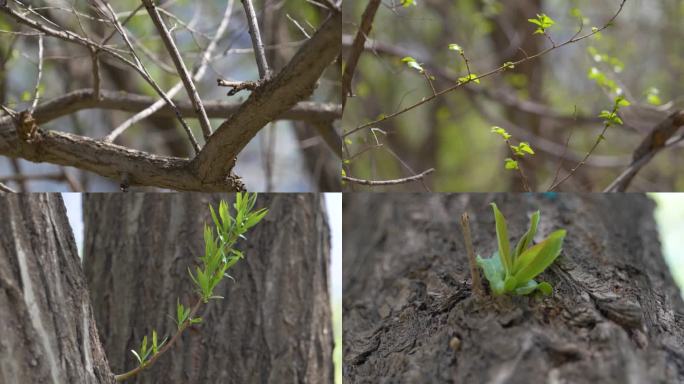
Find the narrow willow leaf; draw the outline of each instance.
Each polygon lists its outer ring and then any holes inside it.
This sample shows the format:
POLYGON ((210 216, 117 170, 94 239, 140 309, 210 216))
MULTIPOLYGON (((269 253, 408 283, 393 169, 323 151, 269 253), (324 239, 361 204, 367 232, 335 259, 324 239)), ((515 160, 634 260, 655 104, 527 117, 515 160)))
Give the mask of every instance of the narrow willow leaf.
POLYGON ((138 361, 140 365, 143 365, 143 361, 139 355, 135 350, 131 350, 131 351, 134 355, 138 361))
POLYGON ((506 276, 511 275, 512 265, 510 254, 510 246, 505 219, 495 203, 491 203, 495 217, 497 238, 499 251, 499 254, 506 276))
POLYGON ((540 211, 538 210, 531 216, 530 223, 530 227, 526 233, 522 237, 516 246, 514 255, 513 256, 513 260, 514 266, 518 256, 532 245, 532 242, 537 230, 537 228, 540 218, 540 211))
POLYGON ((557 258, 561 251, 563 240, 566 234, 566 230, 559 230, 552 233, 548 238, 524 252, 518 260, 519 264, 517 265, 518 269, 515 273, 516 278, 520 281, 524 281, 532 279, 541 273, 557 258))
POLYGON ((505 278, 504 283, 504 291, 507 292, 511 292, 515 291, 516 287, 518 284, 518 282, 515 276, 512 275, 505 278))

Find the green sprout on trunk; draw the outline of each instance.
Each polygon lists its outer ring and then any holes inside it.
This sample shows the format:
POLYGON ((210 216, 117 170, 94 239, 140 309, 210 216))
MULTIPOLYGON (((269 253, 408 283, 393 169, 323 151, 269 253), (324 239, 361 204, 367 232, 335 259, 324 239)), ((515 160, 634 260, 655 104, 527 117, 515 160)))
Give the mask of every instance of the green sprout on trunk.
POLYGON ((553 232, 545 239, 539 243, 532 245, 537 229, 541 213, 537 211, 531 216, 530 227, 517 244, 515 248, 511 250, 505 218, 498 208, 495 203, 491 203, 495 217, 498 248, 490 258, 483 258, 477 255, 477 264, 482 269, 494 295, 510 294, 519 295, 527 295, 538 290, 547 296, 552 293, 552 286, 547 282, 538 282, 535 278, 551 265, 560 254, 566 233, 563 229, 553 232))

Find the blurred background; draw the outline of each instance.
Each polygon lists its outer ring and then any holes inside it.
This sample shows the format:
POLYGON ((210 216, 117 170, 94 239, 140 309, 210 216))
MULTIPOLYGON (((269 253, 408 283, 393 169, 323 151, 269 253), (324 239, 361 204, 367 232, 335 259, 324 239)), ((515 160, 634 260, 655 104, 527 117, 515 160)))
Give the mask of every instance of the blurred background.
MULTIPOLYGON (((330 229, 331 239, 331 255, 329 280, 330 284, 330 292, 333 320, 333 328, 335 340, 334 360, 335 364, 335 384, 342 384, 342 280, 342 193, 325 193, 324 196, 330 229)), ((63 193, 62 195, 67 209, 67 213, 79 252, 82 258, 83 235, 82 195, 77 193, 63 193)))
MULTIPOLYGON (((610 28, 579 42, 560 47, 543 56, 461 88, 400 115, 345 137, 345 165, 351 177, 375 180, 402 178, 434 167, 437 171, 425 179, 426 187, 436 191, 522 191, 521 179, 517 171, 504 169, 504 159, 512 156, 501 136, 491 133, 491 126, 500 126, 512 135, 512 143, 528 142, 536 153, 519 161, 533 191, 547 190, 560 166, 560 177, 568 173, 593 146, 604 127, 598 113, 612 108, 618 92, 632 103, 618 112, 624 124, 611 126, 587 163, 557 189, 575 191, 601 191, 627 167, 638 144, 657 124, 684 107, 684 22, 684 0, 628 0, 610 28)), ((343 119, 344 132, 412 105, 433 93, 424 75, 400 60, 411 55, 434 78, 433 85, 437 91, 447 88, 469 73, 461 56, 448 45, 457 43, 467 57, 471 73, 481 74, 551 47, 550 39, 558 45, 574 36, 582 23, 582 35, 606 24, 619 8, 621 1, 561 0, 427 0, 382 2, 374 20, 366 51, 361 57, 353 82, 354 97, 348 100, 343 119), (545 14, 556 22, 547 30, 548 36, 534 34, 536 26, 527 20, 545 14)), ((682 164, 682 143, 659 153, 633 180, 629 191, 684 191, 684 176, 674 164, 682 164)), ((344 3, 343 50, 348 50, 367 2, 349 1, 344 3)), ((425 190, 421 182, 388 187, 369 187, 347 184, 348 190, 425 190)))
MULTIPOLYGON (((227 97, 228 88, 216 86, 217 78, 236 81, 257 80, 258 74, 242 3, 238 0, 168 0, 158 2, 187 66, 191 70, 215 33, 228 5, 232 9, 228 27, 203 78, 196 85, 203 101, 242 102, 249 96, 248 90, 227 97)), ((326 145, 313 127, 300 121, 278 120, 260 131, 238 157, 235 173, 242 177, 248 190, 263 191, 298 192, 339 190, 340 160, 326 145)), ((260 24, 269 66, 277 73, 324 20, 327 12, 314 4, 293 0, 255 0, 254 5, 260 24)), ((38 40, 36 36, 17 33, 33 32, 0 12, 0 103, 16 111, 25 110, 31 103, 37 75, 38 40)), ((120 182, 75 169, 0 157, 0 181, 20 191, 116 191, 120 182)), ((80 45, 67 43, 47 36, 44 40, 44 67, 41 88, 41 103, 74 90, 92 87, 92 65, 90 52, 80 45)), ((153 116, 130 127, 115 143, 155 154, 187 157, 192 155, 192 148, 179 122, 173 117, 153 116)), ((163 90, 167 90, 180 80, 148 14, 142 8, 126 25, 126 30, 142 62, 163 90)), ((90 2, 59 0, 25 2, 10 0, 13 9, 30 3, 34 11, 64 28, 100 41, 114 29, 110 24, 103 23, 90 2)), ((74 133, 97 139, 104 137, 134 114, 120 111, 88 109, 45 123, 41 128, 74 133)), ((157 92, 134 71, 117 61, 101 59, 102 89, 131 92, 157 98, 157 92)), ((339 103, 339 70, 333 65, 324 74, 310 101, 339 103)), ((141 3, 137 0, 119 0, 110 4, 122 21, 141 3)), ((197 119, 185 118, 196 138, 203 144, 201 131, 197 119)), ((124 50, 123 40, 117 33, 108 44, 124 50)), ((174 99, 188 100, 183 88, 174 99)), ((211 125, 216 129, 224 119, 211 119, 211 125)))

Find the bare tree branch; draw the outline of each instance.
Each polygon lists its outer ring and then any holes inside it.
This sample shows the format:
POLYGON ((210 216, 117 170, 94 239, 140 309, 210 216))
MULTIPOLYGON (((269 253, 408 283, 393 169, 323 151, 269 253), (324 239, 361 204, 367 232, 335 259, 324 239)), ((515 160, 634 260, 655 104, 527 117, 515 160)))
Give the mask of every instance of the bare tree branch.
POLYGON ((43 36, 41 33, 38 37, 38 62, 37 77, 36 82, 33 99, 29 112, 33 113, 38 103, 40 96, 40 83, 42 78, 43 70, 43 50, 44 52, 43 43, 43 36))
POLYGON ((214 183, 206 183, 197 177, 197 172, 188 159, 155 155, 73 134, 53 131, 38 131, 35 138, 30 144, 20 138, 15 127, 16 122, 9 116, 0 118, 0 154, 11 157, 20 157, 33 162, 44 162, 75 167, 117 180, 124 174, 128 174, 130 185, 142 185, 186 191, 232 191, 243 190, 244 186, 238 177, 232 174, 214 183))
POLYGON ((16 191, 2 183, 0 183, 0 192, 12 193, 16 193, 16 191))
POLYGON ((377 186, 383 186, 403 184, 411 182, 418 181, 422 180, 425 176, 435 171, 435 169, 431 168, 421 173, 416 175, 398 179, 386 180, 371 180, 359 179, 351 177, 346 176, 342 176, 342 180, 362 185, 377 186))
POLYGON ((664 120, 654 127, 648 135, 644 139, 634 152, 633 161, 609 186, 605 188, 604 192, 624 192, 638 172, 658 153, 662 150, 684 140, 684 133, 678 137, 673 137, 676 132, 684 125, 684 111, 675 111, 664 120))
MULTIPOLYGON (((94 109, 94 108, 123 111, 136 113, 147 109, 157 99, 147 96, 119 91, 101 90, 101 100, 94 100, 95 91, 91 89, 73 91, 38 105, 33 115, 39 125, 84 109, 94 109)), ((298 120, 310 123, 340 119, 342 113, 339 104, 308 102, 299 102, 290 109, 275 117, 275 119, 298 120)), ((222 100, 211 100, 204 103, 207 114, 211 118, 228 118, 240 108, 239 103, 222 100)), ((178 109, 189 118, 195 117, 193 107, 189 101, 173 100, 178 109)), ((173 117, 176 113, 167 104, 150 114, 156 116, 173 117)))
POLYGON ((188 94, 193 104, 196 114, 199 118, 200 125, 206 141, 211 134, 211 126, 203 105, 192 79, 176 46, 171 35, 165 25, 157 9, 152 0, 142 0, 160 35, 164 44, 172 59, 176 67, 188 94))
POLYGON ((351 85, 355 70, 361 53, 363 52, 366 39, 372 28, 373 20, 381 2, 380 0, 370 0, 363 13, 360 27, 357 32, 351 45, 347 60, 345 64, 345 69, 342 75, 342 105, 345 106, 347 97, 352 95, 352 90, 351 85))
POLYGON ((199 172, 199 176, 205 183, 217 183, 231 171, 235 163, 235 157, 256 134, 264 126, 300 101, 309 97, 326 67, 339 55, 341 30, 341 15, 337 13, 330 16, 321 26, 311 39, 301 46, 294 56, 278 75, 259 86, 230 118, 225 121, 214 133, 195 160, 199 172))
POLYGON ((251 0, 241 0, 246 13, 249 30, 256 58, 260 79, 264 80, 270 77, 270 73, 264 50, 264 45, 261 39, 257 17, 251 0))

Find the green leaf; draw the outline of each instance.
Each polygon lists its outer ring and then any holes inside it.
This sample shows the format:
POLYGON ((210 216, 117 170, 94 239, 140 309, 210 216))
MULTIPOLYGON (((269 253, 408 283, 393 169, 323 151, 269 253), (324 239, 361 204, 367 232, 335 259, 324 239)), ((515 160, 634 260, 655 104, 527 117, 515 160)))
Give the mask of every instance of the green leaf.
POLYGON ((190 324, 198 324, 202 322, 202 318, 200 317, 195 318, 189 319, 190 324))
POLYGON ((543 294, 548 296, 549 295, 553 292, 553 288, 550 283, 544 282, 542 282, 537 285, 537 289, 543 293, 543 294))
POLYGON ((471 73, 468 75, 463 77, 459 77, 458 80, 459 83, 467 83, 472 81, 473 82, 476 84, 478 84, 481 82, 480 81, 477 75, 473 73, 471 73))
POLYGON ((495 203, 490 203, 494 212, 499 253, 506 276, 510 276, 512 269, 512 264, 510 256, 510 245, 507 230, 506 221, 503 215, 499 210, 495 203))
POLYGON ((538 283, 534 280, 529 280, 524 284, 520 285, 516 288, 515 289, 515 294, 518 295, 527 295, 533 292, 537 289, 538 285, 538 283))
POLYGON ((530 222, 530 226, 526 233, 522 237, 519 241, 516 246, 515 251, 513 258, 513 262, 515 266, 518 257, 526 250, 532 245, 533 239, 536 233, 538 224, 540 219, 540 212, 538 209, 531 217, 530 222))
POLYGON ((492 126, 491 128, 491 132, 497 134, 501 136, 506 140, 510 139, 511 137, 511 135, 504 129, 498 126, 492 126))
POLYGON ((618 96, 616 99, 615 104, 619 107, 625 107, 631 105, 631 103, 623 97, 622 96, 618 96))
POLYGON ((518 170, 519 168, 518 162, 510 158, 506 158, 505 160, 504 158, 505 163, 504 165, 505 169, 512 170, 518 170))
POLYGON ((408 7, 412 5, 415 6, 417 6, 417 1, 415 0, 401 0, 402 7, 408 7))
POLYGON ((561 251, 564 238, 566 234, 566 230, 557 230, 544 240, 525 251, 517 260, 516 264, 513 269, 513 273, 516 277, 518 281, 526 281, 534 278, 541 273, 552 264, 559 255, 561 251))
POLYGON ((546 15, 547 14, 537 14, 537 19, 528 19, 528 21, 539 27, 535 30, 534 34, 544 34, 546 30, 555 24, 555 21, 546 15))
POLYGON ((143 365, 143 361, 140 356, 135 350, 131 350, 131 351, 134 355, 141 366, 143 365))
POLYGON ((514 69, 515 67, 514 63, 509 61, 507 62, 506 62, 501 66, 505 69, 514 69))
POLYGON ((407 64, 409 67, 415 69, 421 73, 425 72, 424 71, 423 67, 412 57, 408 56, 402 58, 401 61, 407 64))
POLYGON ((505 273, 497 252, 495 252, 491 258, 485 259, 478 255, 476 259, 477 264, 483 270, 485 277, 488 281, 492 292, 496 295, 500 295, 504 293, 504 281, 505 273))
POLYGON ((529 154, 534 155, 535 153, 529 144, 530 143, 525 142, 521 142, 518 147, 521 152, 524 152, 529 154))
POLYGON ((459 54, 463 54, 463 49, 460 45, 453 43, 451 44, 449 44, 448 47, 449 50, 457 51, 459 54))

